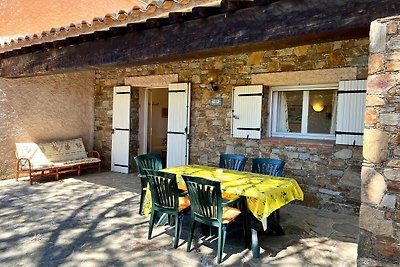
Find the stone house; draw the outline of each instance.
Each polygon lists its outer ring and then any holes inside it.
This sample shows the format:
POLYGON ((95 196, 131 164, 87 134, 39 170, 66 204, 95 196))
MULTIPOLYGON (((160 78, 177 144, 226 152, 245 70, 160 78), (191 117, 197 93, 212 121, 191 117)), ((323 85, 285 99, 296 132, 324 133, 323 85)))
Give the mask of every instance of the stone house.
POLYGON ((116 106, 127 107, 129 126, 126 151, 129 169, 134 171, 133 156, 150 150, 164 152, 166 138, 167 160, 173 152, 171 142, 176 142, 166 132, 174 133, 173 124, 189 105, 190 119, 186 122, 185 141, 189 163, 217 165, 221 153, 244 154, 250 159, 262 156, 286 160, 285 175, 296 179, 305 193, 304 205, 328 209, 343 213, 360 214, 359 265, 364 266, 394 265, 399 259, 400 199, 399 195, 400 139, 399 135, 400 117, 399 101, 400 67, 400 18, 391 16, 399 15, 400 4, 395 1, 315 1, 301 2, 282 0, 273 1, 164 1, 159 5, 149 5, 145 10, 137 8, 95 20, 90 24, 73 25, 16 41, 0 47, 0 91, 1 141, 0 172, 4 178, 12 175, 14 163, 14 142, 28 140, 37 141, 83 137, 86 146, 101 151, 105 170, 111 168, 114 148, 112 143, 117 127, 112 124, 116 106), (174 113, 165 98, 182 103, 166 91, 190 92, 183 107, 174 113), (115 105, 116 95, 128 92, 129 103, 115 105), (152 112, 159 114, 156 122, 147 120, 152 112), (256 98, 245 101, 240 95, 256 98))

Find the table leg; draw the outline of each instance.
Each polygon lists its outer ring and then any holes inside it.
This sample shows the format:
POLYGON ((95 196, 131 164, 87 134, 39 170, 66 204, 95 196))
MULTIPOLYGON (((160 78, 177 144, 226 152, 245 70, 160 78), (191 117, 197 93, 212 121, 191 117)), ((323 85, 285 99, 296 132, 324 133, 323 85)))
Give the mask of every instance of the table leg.
POLYGON ((260 249, 258 239, 258 234, 256 228, 256 221, 257 219, 250 213, 252 212, 248 212, 247 206, 247 202, 246 197, 242 197, 242 207, 243 205, 242 211, 244 214, 244 223, 247 228, 247 229, 251 228, 249 232, 248 229, 246 234, 245 233, 245 238, 246 246, 247 248, 247 244, 249 244, 248 236, 250 231, 251 235, 251 248, 253 256, 253 258, 259 258, 260 256, 260 249), (250 226, 249 228, 247 227, 250 226))
POLYGON ((250 232, 249 229, 249 215, 247 207, 247 198, 243 196, 242 195, 241 204, 241 211, 243 215, 244 226, 245 232, 245 248, 248 248, 250 242, 249 237, 250 232))
MULTIPOLYGON (((247 213, 250 219, 251 242, 251 248, 253 256, 253 258, 259 258, 260 256, 260 250, 258 237, 258 233, 256 227, 257 221, 258 221, 251 213, 247 213)), ((284 235, 284 231, 282 227, 280 225, 275 219, 273 215, 270 215, 267 219, 268 224, 267 222, 268 227, 267 229, 267 233, 273 235, 273 234, 278 235, 284 235)))
POLYGON ((253 258, 259 258, 260 256, 260 249, 258 239, 258 234, 256 228, 256 224, 255 220, 256 220, 250 213, 250 220, 251 238, 251 248, 253 256, 253 258))
POLYGON ((271 214, 267 219, 267 230, 266 230, 269 235, 276 235, 278 236, 283 235, 285 234, 283 229, 280 225, 275 218, 275 214, 271 214))
POLYGON ((168 221, 168 214, 164 213, 163 212, 156 224, 156 228, 157 227, 161 225, 166 225, 164 224, 168 223, 169 219, 168 221))

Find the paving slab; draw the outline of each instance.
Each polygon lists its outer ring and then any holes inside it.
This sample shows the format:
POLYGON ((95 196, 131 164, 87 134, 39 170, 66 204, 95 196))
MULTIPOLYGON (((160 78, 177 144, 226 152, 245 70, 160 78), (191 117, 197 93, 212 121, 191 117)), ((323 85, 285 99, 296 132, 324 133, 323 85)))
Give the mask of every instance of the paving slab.
MULTIPOLYGON (((147 241, 148 224, 149 218, 138 214, 141 187, 138 177, 134 174, 122 174, 107 172, 81 175, 80 177, 68 176, 58 181, 35 182, 31 187, 26 179, 0 181, 0 266, 163 266, 216 266, 217 240, 215 236, 207 237, 202 236, 200 229, 196 229, 191 251, 186 253, 188 217, 185 217, 178 249, 172 249, 173 227, 167 225, 155 228, 152 239, 147 241)), ((358 229, 358 217, 309 208, 291 202, 280 210, 281 224, 286 234, 282 236, 270 236, 263 233, 260 225, 259 238, 262 256, 258 259, 253 259, 250 249, 244 248, 242 227, 238 224, 229 229, 222 266, 356 266, 358 229)))

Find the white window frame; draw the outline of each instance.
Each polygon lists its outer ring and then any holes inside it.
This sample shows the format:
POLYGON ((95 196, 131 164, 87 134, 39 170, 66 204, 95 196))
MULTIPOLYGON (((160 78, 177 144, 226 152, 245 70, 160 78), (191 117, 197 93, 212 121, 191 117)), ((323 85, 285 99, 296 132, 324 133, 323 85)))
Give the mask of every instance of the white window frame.
POLYGON ((269 102, 272 105, 269 105, 269 137, 293 138, 306 139, 333 140, 335 140, 335 134, 319 134, 307 133, 308 118, 309 96, 309 91, 318 90, 339 90, 339 84, 316 84, 314 85, 305 85, 283 86, 278 86, 270 87, 269 102), (279 92, 282 91, 303 91, 303 107, 302 118, 301 133, 283 132, 277 132, 277 118, 278 102, 276 97, 273 97, 274 92, 279 92))

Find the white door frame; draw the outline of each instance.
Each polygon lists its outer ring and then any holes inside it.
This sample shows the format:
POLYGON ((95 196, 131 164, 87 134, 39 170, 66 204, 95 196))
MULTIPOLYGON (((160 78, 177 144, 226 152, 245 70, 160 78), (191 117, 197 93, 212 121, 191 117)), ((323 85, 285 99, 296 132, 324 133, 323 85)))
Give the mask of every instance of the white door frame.
POLYGON ((149 127, 148 122, 149 116, 149 112, 153 112, 148 109, 149 97, 149 91, 153 90, 154 89, 163 89, 168 90, 168 88, 166 87, 145 87, 147 88, 143 88, 144 92, 144 99, 142 103, 145 103, 143 109, 144 116, 143 117, 144 122, 143 127, 144 127, 143 142, 143 149, 144 153, 148 153, 148 133, 149 127))

